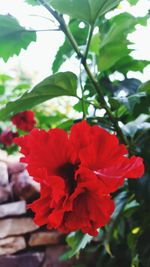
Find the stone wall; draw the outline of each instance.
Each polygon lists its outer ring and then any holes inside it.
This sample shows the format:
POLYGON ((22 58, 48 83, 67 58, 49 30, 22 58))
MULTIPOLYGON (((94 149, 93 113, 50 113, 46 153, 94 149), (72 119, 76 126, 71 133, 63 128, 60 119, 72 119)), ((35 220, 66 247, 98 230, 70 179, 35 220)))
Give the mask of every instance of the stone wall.
POLYGON ((18 157, 8 156, 6 152, 0 150, 0 267, 58 267, 73 266, 72 260, 65 262, 60 262, 59 257, 66 249, 65 240, 65 236, 55 231, 47 231, 45 227, 40 228, 34 224, 32 217, 34 216, 31 211, 27 209, 27 203, 29 203, 39 196, 39 185, 29 176, 24 164, 20 163, 18 157))

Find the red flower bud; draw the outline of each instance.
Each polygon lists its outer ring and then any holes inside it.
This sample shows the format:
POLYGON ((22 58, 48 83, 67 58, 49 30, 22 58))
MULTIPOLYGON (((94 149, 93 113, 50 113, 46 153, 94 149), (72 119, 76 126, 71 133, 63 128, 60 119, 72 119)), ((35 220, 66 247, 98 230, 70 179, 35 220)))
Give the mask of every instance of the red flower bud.
POLYGON ((16 132, 12 132, 11 130, 7 129, 3 131, 0 135, 0 143, 4 144, 6 147, 11 146, 13 142, 13 139, 18 136, 18 133, 16 132))
POLYGON ((32 130, 34 127, 36 122, 33 111, 29 110, 26 111, 18 113, 17 114, 13 116, 11 120, 12 120, 13 124, 15 124, 17 128, 27 132, 32 130))

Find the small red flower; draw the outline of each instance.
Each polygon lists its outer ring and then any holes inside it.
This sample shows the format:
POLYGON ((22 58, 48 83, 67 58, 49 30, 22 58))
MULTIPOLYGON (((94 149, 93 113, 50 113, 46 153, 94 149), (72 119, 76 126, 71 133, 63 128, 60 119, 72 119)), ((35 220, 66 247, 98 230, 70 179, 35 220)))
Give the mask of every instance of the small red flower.
POLYGON ((0 135, 0 143, 4 144, 6 147, 11 146, 13 142, 13 139, 18 136, 18 133, 16 132, 12 132, 11 130, 7 129, 3 131, 0 135))
POLYGON ((105 130, 97 126, 89 126, 87 122, 83 121, 73 126, 69 138, 65 131, 60 129, 52 129, 48 131, 35 129, 31 131, 28 135, 15 139, 16 143, 21 146, 21 151, 25 156, 21 161, 28 164, 28 171, 41 186, 41 197, 29 206, 35 213, 35 223, 41 226, 46 224, 49 229, 54 228, 66 233, 80 229, 83 233, 87 233, 91 235, 97 235, 97 229, 107 224, 114 210, 114 202, 111 198, 110 193, 114 192, 117 188, 123 184, 125 178, 136 178, 142 176, 144 170, 142 158, 133 156, 129 159, 127 156, 127 151, 125 145, 120 145, 116 136, 110 134, 105 130))
POLYGON ((34 128, 36 121, 34 116, 34 112, 30 110, 28 110, 23 112, 18 113, 12 117, 11 122, 12 120, 13 124, 15 124, 17 128, 27 132, 32 130, 34 128))

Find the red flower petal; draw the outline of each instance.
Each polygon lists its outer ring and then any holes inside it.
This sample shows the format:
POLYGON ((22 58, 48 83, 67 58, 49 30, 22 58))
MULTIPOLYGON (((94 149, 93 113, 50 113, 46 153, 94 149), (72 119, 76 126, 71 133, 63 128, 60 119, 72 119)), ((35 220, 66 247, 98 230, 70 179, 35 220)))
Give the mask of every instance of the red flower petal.
POLYGON ((91 169, 96 170, 103 168, 104 168, 113 164, 117 161, 119 157, 124 155, 128 153, 126 149, 125 145, 120 145, 118 140, 116 136, 110 134, 105 130, 97 126, 93 126, 92 129, 92 141, 89 146, 86 147, 80 151, 80 158, 83 165, 91 169))
POLYGON ((82 122, 76 124, 72 126, 69 139, 70 144, 72 148, 72 161, 76 161, 79 160, 79 153, 82 148, 86 147, 90 144, 92 135, 91 134, 91 128, 86 121, 82 121, 82 122))
POLYGON ((62 225, 59 229, 66 232, 69 231, 73 231, 77 229, 81 229, 84 233, 88 233, 92 235, 97 235, 97 229, 105 225, 110 219, 111 214, 114 210, 114 202, 111 200, 109 195, 102 194, 103 189, 101 188, 102 184, 93 173, 88 170, 84 169, 80 169, 77 174, 78 178, 78 183, 77 187, 72 195, 71 195, 69 200, 72 204, 72 210, 64 213, 64 217, 62 225))
POLYGON ((63 165, 64 164, 69 161, 69 145, 67 133, 63 130, 59 129, 52 129, 47 132, 44 130, 42 130, 35 129, 30 132, 30 134, 23 137, 18 138, 14 139, 15 143, 21 146, 21 151, 25 156, 26 157, 22 159, 22 161, 27 163, 29 167, 29 171, 32 176, 34 176, 34 169, 36 173, 36 168, 47 168, 48 173, 52 175, 56 175, 58 167, 63 165))
POLYGON ((95 172, 95 173, 98 177, 106 186, 109 192, 113 192, 118 189, 118 187, 122 185, 124 181, 125 178, 137 178, 142 176, 144 172, 144 167, 142 158, 133 156, 130 159, 126 157, 123 157, 118 160, 113 166, 103 169, 101 169, 95 172))
POLYGON ((34 129, 29 134, 24 137, 16 138, 15 142, 21 146, 21 151, 24 155, 23 161, 27 163, 29 172, 41 185, 41 197, 30 206, 35 213, 35 222, 39 225, 47 224, 49 229, 55 228, 61 231, 66 232, 74 231, 79 229, 83 232, 93 235, 97 235, 97 229, 107 224, 114 209, 114 202, 111 198, 110 193, 118 189, 123 183, 125 178, 136 178, 141 176, 144 170, 142 158, 138 157, 127 158, 127 151, 125 145, 120 145, 116 136, 110 134, 105 130, 97 126, 90 126, 84 121, 73 126, 71 132, 69 140, 67 133, 60 129, 54 129, 47 131, 34 129))

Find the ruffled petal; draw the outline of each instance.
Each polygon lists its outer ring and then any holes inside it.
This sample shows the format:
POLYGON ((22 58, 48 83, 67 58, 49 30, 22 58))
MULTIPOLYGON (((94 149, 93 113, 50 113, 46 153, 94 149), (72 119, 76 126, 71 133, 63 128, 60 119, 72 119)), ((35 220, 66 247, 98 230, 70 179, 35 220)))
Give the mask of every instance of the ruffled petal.
MULTIPOLYGON (((30 132, 30 134, 26 135, 23 137, 15 138, 15 143, 21 146, 21 152, 26 156, 21 160, 29 165, 29 171, 38 168, 47 168, 48 173, 52 175, 57 175, 57 171, 59 167, 60 166, 64 164, 70 160, 70 152, 68 138, 67 134, 64 130, 58 129, 52 129, 47 132, 44 130, 41 130, 35 129, 30 132)), ((31 174, 29 175, 33 175, 33 173, 31 174)))
POLYGON ((79 229, 83 231, 81 232, 87 233, 93 235, 98 235, 97 229, 100 227, 105 225, 110 219, 111 214, 114 210, 114 202, 110 199, 110 195, 102 193, 107 189, 102 189, 103 185, 99 179, 89 170, 81 168, 77 173, 76 176, 78 183, 76 188, 74 192, 70 197, 68 201, 72 202, 72 210, 64 212, 64 215, 62 223, 59 228, 60 231, 68 232, 73 231, 79 229))
POLYGON ((91 128, 89 124, 85 121, 83 121, 81 122, 76 124, 71 127, 71 130, 69 139, 70 145, 72 148, 72 161, 74 162, 79 161, 79 153, 81 149, 88 146, 91 142, 92 135, 91 134, 91 128))
POLYGON ((80 151, 80 156, 81 164, 86 167, 87 167, 92 170, 96 170, 110 166, 115 162, 122 156, 128 153, 126 149, 125 145, 120 145, 118 140, 116 136, 108 133, 107 131, 97 126, 93 126, 92 129, 92 139, 91 143, 80 151))
POLYGON ((97 171, 95 171, 95 173, 100 180, 107 186, 108 190, 110 193, 115 191, 116 190, 124 183, 124 179, 127 178, 138 178, 142 176, 144 172, 144 168, 143 159, 139 157, 132 156, 130 159, 126 157, 123 157, 118 160, 118 162, 109 168, 101 169, 97 171))
POLYGON ((52 202, 51 195, 51 189, 46 187, 43 184, 41 187, 40 198, 36 200, 31 204, 30 203, 27 207, 31 209, 35 214, 34 221, 37 225, 41 226, 47 224, 48 222, 48 217, 52 210, 50 206, 51 206, 51 200, 52 202))
POLYGON ((86 192, 85 190, 85 192, 81 194, 74 200, 73 205, 73 210, 69 212, 65 212, 63 222, 62 220, 62 224, 60 227, 60 231, 69 232, 74 231, 80 229, 82 232, 87 233, 94 236, 98 234, 97 229, 105 225, 110 220, 110 216, 111 216, 114 210, 114 202, 107 196, 101 198, 99 195, 92 193, 86 192))

